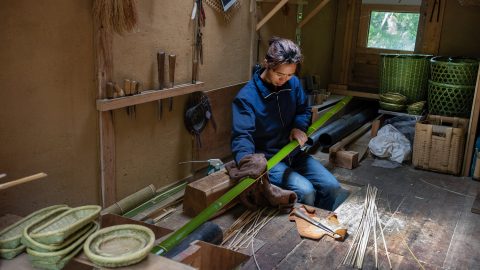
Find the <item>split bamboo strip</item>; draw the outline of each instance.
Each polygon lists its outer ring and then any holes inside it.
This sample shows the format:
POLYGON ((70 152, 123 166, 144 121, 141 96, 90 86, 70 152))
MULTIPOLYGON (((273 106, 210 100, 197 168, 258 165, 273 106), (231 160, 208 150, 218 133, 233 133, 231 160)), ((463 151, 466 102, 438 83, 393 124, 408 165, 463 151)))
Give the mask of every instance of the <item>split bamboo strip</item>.
POLYGON ((124 217, 131 218, 135 217, 137 215, 158 204, 177 193, 180 192, 185 189, 187 183, 186 181, 182 181, 177 184, 171 188, 167 190, 163 190, 159 192, 156 196, 140 205, 129 211, 123 215, 124 217))
POLYGON ((31 181, 46 177, 47 175, 48 174, 41 172, 43 173, 40 173, 26 177, 12 181, 6 183, 0 184, 0 190, 7 189, 14 186, 25 183, 31 181))
MULTIPOLYGON (((234 187, 214 202, 186 224, 176 231, 165 240, 158 245, 152 248, 151 253, 158 255, 163 255, 174 247, 192 232, 215 214, 231 201, 256 182, 257 179, 245 178, 234 187)), ((307 133, 308 137, 327 121, 336 113, 342 109, 346 104, 350 102, 352 98, 351 96, 347 96, 335 105, 308 128, 307 133)), ((294 140, 281 149, 280 151, 267 161, 267 171, 276 165, 295 149, 299 146, 298 142, 294 140)))

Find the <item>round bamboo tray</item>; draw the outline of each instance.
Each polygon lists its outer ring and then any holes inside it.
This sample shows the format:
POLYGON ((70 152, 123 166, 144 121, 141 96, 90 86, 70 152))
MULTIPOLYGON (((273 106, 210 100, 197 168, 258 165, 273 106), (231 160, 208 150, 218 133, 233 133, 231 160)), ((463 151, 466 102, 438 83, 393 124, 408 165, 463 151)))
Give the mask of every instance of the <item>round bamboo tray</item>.
POLYGON ((153 246, 155 240, 155 236, 152 230, 144 226, 129 224, 121 225, 108 227, 100 230, 95 233, 88 238, 84 245, 84 254, 95 264, 104 267, 116 267, 132 265, 141 261, 148 255, 153 246))

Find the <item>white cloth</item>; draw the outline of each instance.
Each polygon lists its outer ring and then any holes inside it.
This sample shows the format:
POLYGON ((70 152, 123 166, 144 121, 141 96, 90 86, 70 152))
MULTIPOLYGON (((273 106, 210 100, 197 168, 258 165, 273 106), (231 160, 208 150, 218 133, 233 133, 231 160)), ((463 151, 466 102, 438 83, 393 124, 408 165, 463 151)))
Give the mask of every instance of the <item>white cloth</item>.
POLYGON ((408 139, 394 127, 388 123, 378 131, 377 136, 371 139, 369 143, 369 148, 372 154, 379 157, 386 158, 396 162, 401 163, 405 160, 409 160, 411 155, 411 145, 408 139))

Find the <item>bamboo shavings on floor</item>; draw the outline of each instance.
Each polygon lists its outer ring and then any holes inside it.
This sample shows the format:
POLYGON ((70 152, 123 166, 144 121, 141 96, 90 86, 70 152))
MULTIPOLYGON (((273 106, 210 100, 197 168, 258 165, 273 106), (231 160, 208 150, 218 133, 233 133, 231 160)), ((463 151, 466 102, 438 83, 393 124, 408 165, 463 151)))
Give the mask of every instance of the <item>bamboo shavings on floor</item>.
POLYGON ((378 188, 368 185, 361 219, 356 231, 353 241, 347 253, 342 262, 343 264, 355 267, 359 269, 362 268, 365 255, 370 239, 370 234, 373 230, 373 240, 375 256, 375 268, 378 268, 377 227, 380 229, 380 233, 390 268, 391 269, 392 267, 383 231, 376 204, 376 199, 378 188))
POLYGON ((247 248, 249 244, 253 244, 253 240, 262 228, 274 217, 279 213, 278 209, 274 209, 265 207, 254 211, 246 210, 230 227, 224 234, 224 240, 221 245, 235 251, 241 249, 247 248))

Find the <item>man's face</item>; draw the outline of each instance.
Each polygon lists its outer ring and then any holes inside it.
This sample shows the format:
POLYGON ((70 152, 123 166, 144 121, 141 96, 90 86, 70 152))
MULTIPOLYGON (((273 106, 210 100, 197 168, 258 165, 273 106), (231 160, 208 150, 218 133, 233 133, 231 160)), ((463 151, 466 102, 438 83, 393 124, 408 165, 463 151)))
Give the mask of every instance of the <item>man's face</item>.
POLYGON ((297 64, 282 64, 277 67, 273 69, 268 69, 267 74, 267 80, 271 82, 273 85, 277 86, 281 86, 285 84, 294 74, 295 73, 297 64))

